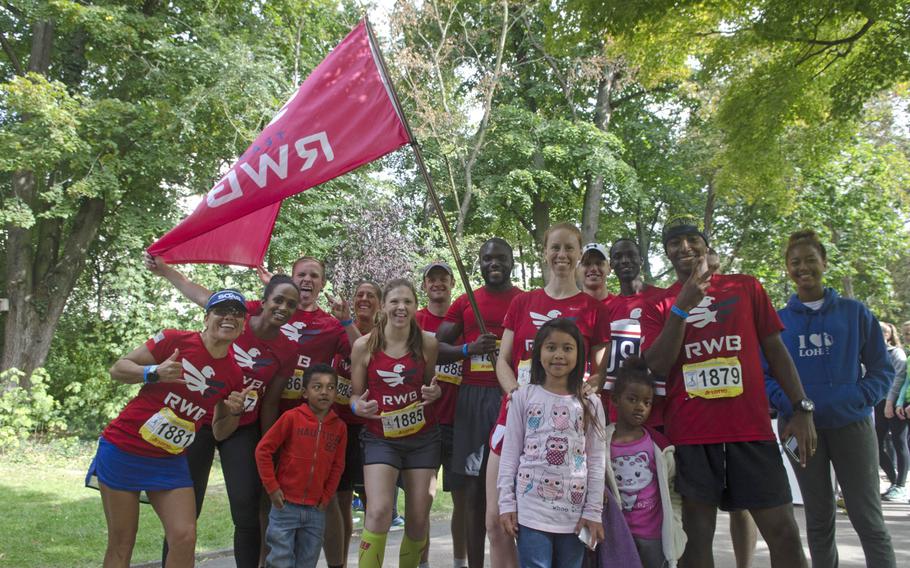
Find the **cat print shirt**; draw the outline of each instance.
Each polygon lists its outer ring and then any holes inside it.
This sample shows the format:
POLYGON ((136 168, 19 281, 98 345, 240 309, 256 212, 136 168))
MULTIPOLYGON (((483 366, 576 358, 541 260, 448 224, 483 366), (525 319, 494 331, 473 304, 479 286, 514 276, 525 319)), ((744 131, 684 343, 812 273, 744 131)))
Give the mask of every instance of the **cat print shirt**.
POLYGON ((611 444, 611 467, 620 495, 623 514, 633 536, 645 539, 661 539, 662 511, 654 452, 654 444, 646 428, 641 439, 627 443, 619 443, 614 440, 611 444))
POLYGON ((513 393, 509 407, 498 479, 500 513, 517 512, 519 525, 551 533, 573 533, 580 517, 601 522, 605 475, 604 412, 600 400, 594 395, 586 399, 598 425, 589 424, 586 432, 583 426, 583 412, 581 403, 575 396, 554 394, 538 385, 528 385, 513 393))

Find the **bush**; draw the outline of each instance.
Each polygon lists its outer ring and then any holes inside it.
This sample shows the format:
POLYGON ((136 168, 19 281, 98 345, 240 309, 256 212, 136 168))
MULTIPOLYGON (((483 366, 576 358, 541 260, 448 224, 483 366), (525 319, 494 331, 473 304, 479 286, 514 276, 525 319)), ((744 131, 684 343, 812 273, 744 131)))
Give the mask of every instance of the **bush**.
POLYGON ((66 424, 60 414, 60 405, 48 392, 49 375, 45 369, 39 368, 31 375, 32 388, 27 390, 21 387, 20 383, 25 373, 15 368, 0 372, 0 427, 0 451, 18 447, 25 440, 34 435, 62 434, 66 432, 66 424))

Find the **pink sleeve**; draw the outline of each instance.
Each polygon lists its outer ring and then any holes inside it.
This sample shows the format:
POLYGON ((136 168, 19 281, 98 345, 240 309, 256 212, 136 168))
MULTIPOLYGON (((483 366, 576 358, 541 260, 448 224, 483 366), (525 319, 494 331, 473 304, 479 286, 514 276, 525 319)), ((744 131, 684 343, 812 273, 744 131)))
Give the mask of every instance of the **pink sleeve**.
POLYGON ((606 457, 604 431, 605 427, 605 413, 599 397, 589 396, 587 400, 593 403, 598 423, 598 428, 589 428, 586 434, 585 446, 587 469, 587 491, 585 504, 582 510, 582 517, 589 520, 600 522, 602 517, 605 482, 605 461, 606 457))
POLYGON ((515 483, 520 457, 524 447, 525 427, 524 417, 529 389, 525 387, 520 389, 513 394, 508 407, 507 419, 497 483, 500 513, 517 512, 517 504, 515 490, 515 483))
POLYGON ((517 324, 516 319, 518 314, 522 309, 524 293, 515 296, 512 300, 503 321, 503 329, 509 329, 515 331, 517 324))

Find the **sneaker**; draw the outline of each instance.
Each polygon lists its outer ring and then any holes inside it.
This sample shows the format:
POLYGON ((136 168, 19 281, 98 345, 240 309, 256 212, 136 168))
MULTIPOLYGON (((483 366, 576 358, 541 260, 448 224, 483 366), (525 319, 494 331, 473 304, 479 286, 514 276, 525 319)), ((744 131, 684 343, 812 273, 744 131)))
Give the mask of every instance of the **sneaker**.
POLYGON ((363 512, 365 510, 364 507, 363 503, 359 496, 356 496, 352 501, 352 510, 357 511, 363 512))
POLYGON ((882 501, 903 501, 907 500, 906 492, 904 487, 896 485, 892 485, 885 493, 882 497, 882 501))
POLYGON ((393 518, 391 522, 390 531, 404 530, 403 529, 405 525, 405 521, 404 516, 398 515, 393 518))

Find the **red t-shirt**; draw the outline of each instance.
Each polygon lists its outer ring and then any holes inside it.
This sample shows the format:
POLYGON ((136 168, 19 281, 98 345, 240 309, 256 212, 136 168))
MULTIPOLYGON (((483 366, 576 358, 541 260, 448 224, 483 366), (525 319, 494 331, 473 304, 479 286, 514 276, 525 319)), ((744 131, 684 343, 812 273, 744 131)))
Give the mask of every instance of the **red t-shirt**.
POLYGON ((590 358, 591 348, 610 341, 609 319, 603 304, 587 294, 581 292, 571 297, 559 300, 551 298, 542 288, 517 296, 512 302, 503 323, 504 328, 512 330, 514 335, 512 351, 512 367, 521 385, 527 385, 530 380, 531 359, 533 351, 533 341, 539 328, 550 319, 563 318, 572 320, 578 327, 584 340, 586 357, 590 358))
POLYGON ((255 389, 246 395, 244 412, 239 421, 240 426, 251 424, 258 420, 262 399, 268 386, 275 377, 290 377, 293 373, 297 358, 297 344, 292 342, 282 334, 270 340, 259 339, 250 328, 248 316, 244 330, 232 346, 232 352, 235 360, 243 372, 243 389, 253 385, 255 389))
MULTIPOLYGON (((491 291, 484 286, 473 291, 487 332, 501 338, 503 333, 503 321, 513 299, 524 292, 520 288, 512 287, 504 291, 491 291)), ((498 387, 494 362, 498 355, 498 350, 491 361, 488 356, 480 355, 466 359, 463 371, 463 383, 477 386, 498 387)), ((469 343, 478 339, 480 332, 473 310, 466 294, 463 294, 451 305, 444 320, 460 325, 463 331, 463 341, 469 343)))
MULTIPOLYGON (((611 324, 611 343, 608 355, 604 388, 601 392, 601 400, 612 422, 616 422, 616 411, 612 404, 611 398, 616 372, 627 357, 640 355, 641 333, 640 320, 645 306, 658 300, 661 295, 665 293, 665 289, 653 286, 647 286, 640 293, 628 296, 617 295, 609 297, 605 304, 611 324)), ((655 385, 655 397, 646 426, 657 427, 663 424, 663 414, 666 392, 666 381, 662 378, 657 378, 655 385)))
MULTIPOLYGON (((436 374, 437 382, 442 391, 441 398, 434 402, 434 413, 439 423, 449 425, 454 424, 454 418, 458 388, 462 381, 462 360, 456 362, 436 365, 436 374)), ((445 317, 437 316, 431 312, 426 307, 415 313, 415 319, 422 330, 435 335, 445 317)))
MULTIPOLYGON (((278 413, 282 413, 301 404, 304 400, 304 393, 302 378, 305 371, 311 365, 321 363, 332 365, 335 360, 336 354, 341 353, 346 355, 350 353, 350 344, 344 329, 336 318, 317 307, 316 311, 296 310, 287 323, 281 327, 281 333, 292 342, 297 344, 297 358, 286 389, 282 392, 278 413)), ((256 314, 261 308, 261 302, 251 301, 246 303, 249 313, 256 314)))
POLYGON ((403 438, 423 431, 434 423, 434 404, 423 406, 417 406, 422 400, 422 391, 425 360, 415 358, 409 353, 402 357, 394 358, 379 350, 372 354, 367 369, 367 386, 370 398, 378 402, 381 420, 366 420, 366 428, 376 436, 388 438, 403 438))
MULTIPOLYGON (((761 284, 750 275, 714 275, 704 298, 698 307, 692 309, 686 323, 683 345, 667 379, 668 393, 664 417, 666 434, 674 444, 683 445, 768 440, 774 439, 769 417, 761 357, 761 339, 781 331, 783 326, 761 284)), ((646 306, 641 321, 642 335, 642 352, 647 351, 662 331, 667 318, 672 317, 671 309, 682 286, 678 281, 656 303, 646 306)))
POLYGON ((243 373, 231 355, 218 359, 213 358, 206 348, 199 332, 168 329, 160 332, 145 343, 157 363, 161 363, 179 349, 179 359, 182 363, 186 383, 156 383, 143 385, 138 393, 103 431, 102 436, 122 451, 141 456, 160 457, 182 454, 194 439, 196 430, 202 425, 211 423, 215 405, 234 391, 242 391, 243 373))

